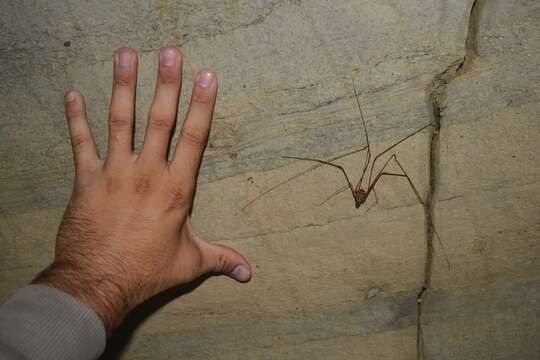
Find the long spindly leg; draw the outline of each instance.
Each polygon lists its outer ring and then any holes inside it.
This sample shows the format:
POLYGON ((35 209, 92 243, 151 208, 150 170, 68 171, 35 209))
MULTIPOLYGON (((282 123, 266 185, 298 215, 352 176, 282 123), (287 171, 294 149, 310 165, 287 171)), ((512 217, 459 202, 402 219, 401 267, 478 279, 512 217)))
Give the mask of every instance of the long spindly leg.
MULTIPOLYGON (((377 155, 375 157, 373 161, 370 169, 370 173, 369 177, 368 184, 372 184, 372 179, 373 171, 375 164, 380 157, 400 144, 428 127, 433 125, 430 123, 426 125, 402 138, 398 141, 384 150, 377 155)), ((381 168, 381 170, 379 173, 383 170, 381 168)))
MULTIPOLYGON (((393 157, 395 161, 403 173, 405 175, 415 194, 422 205, 425 206, 425 203, 421 198, 418 191, 412 182, 410 178, 401 164, 397 159, 397 158, 394 153, 393 157)), ((445 247, 439 235, 437 230, 433 226, 433 230, 437 238, 439 243, 446 262, 449 268, 451 267, 450 262, 447 256, 446 252, 445 247)))
MULTIPOLYGON (((260 194, 243 206, 241 210, 244 210, 255 202, 260 198, 264 196, 277 189, 283 185, 297 178, 326 164, 331 162, 348 156, 354 154, 358 153, 367 149, 367 146, 362 148, 345 153, 331 158, 327 160, 323 160, 303 158, 298 157, 286 156, 283 158, 290 158, 304 160, 316 161, 318 163, 297 174, 296 174, 277 184, 266 190, 260 194)), ((332 166, 336 166, 333 163, 332 166)))
POLYGON ((347 182, 349 188, 353 197, 354 199, 355 197, 354 189, 353 187, 349 177, 347 173, 343 167, 339 165, 333 163, 329 161, 311 158, 297 157, 291 156, 287 156, 283 158, 287 158, 306 161, 317 162, 326 165, 331 166, 341 171, 341 172, 344 176, 347 182))
MULTIPOLYGON (((419 202, 425 208, 426 204, 421 197, 419 192, 413 183, 410 177, 402 165, 398 160, 395 154, 392 154, 383 167, 379 172, 370 186, 368 190, 368 195, 371 190, 375 191, 374 190, 375 186, 382 176, 390 176, 405 177, 410 185, 419 202), (402 173, 395 173, 385 172, 384 170, 388 164, 393 159, 400 169, 402 173)), ((442 252, 449 269, 451 266, 449 259, 446 253, 445 247, 436 229, 434 227, 433 230, 441 247, 442 252)))
POLYGON ((435 227, 433 227, 433 230, 436 237, 441 247, 442 252, 446 262, 449 269, 451 268, 451 264, 447 255, 445 246, 440 237, 435 227))
POLYGON ((353 80, 353 89, 356 102, 361 119, 365 135, 366 142, 367 152, 361 176, 355 188, 356 192, 361 188, 363 180, 369 165, 371 158, 371 152, 370 143, 365 120, 360 103, 357 90, 353 80))
POLYGON ((324 204, 330 200, 334 197, 343 192, 348 190, 349 189, 349 185, 345 185, 337 190, 329 196, 323 201, 319 204, 320 206, 324 204))
POLYGON ((366 196, 369 196, 370 192, 374 190, 375 186, 380 179, 384 176, 393 176, 406 178, 406 179, 418 200, 424 207, 425 203, 420 195, 420 194, 413 183, 411 179, 401 164, 397 159, 396 155, 392 153, 392 155, 386 162, 383 167, 376 176, 373 181, 368 188, 366 192, 366 196), (396 173, 388 172, 384 171, 385 169, 393 159, 400 169, 402 173, 396 173))
POLYGON ((398 160, 395 154, 393 154, 392 157, 401 170, 403 174, 406 178, 411 187, 420 203, 423 205, 425 205, 425 203, 419 193, 408 174, 407 173, 404 168, 398 160))

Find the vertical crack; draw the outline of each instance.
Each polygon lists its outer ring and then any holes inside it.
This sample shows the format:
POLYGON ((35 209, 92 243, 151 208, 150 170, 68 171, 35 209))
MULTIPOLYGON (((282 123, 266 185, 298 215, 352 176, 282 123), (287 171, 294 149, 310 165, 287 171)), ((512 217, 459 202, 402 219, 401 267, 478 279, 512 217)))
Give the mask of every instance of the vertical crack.
POLYGON ((433 242, 435 236, 437 236, 434 224, 434 209, 439 177, 439 139, 442 114, 445 109, 446 98, 447 94, 446 90, 449 83, 457 77, 471 69, 477 54, 477 37, 481 10, 486 0, 474 0, 469 15, 467 33, 465 44, 465 54, 463 58, 455 61, 438 74, 434 78, 427 90, 429 105, 431 109, 433 118, 433 125, 429 144, 429 189, 424 207, 426 246, 426 251, 422 286, 417 295, 417 337, 416 342, 417 360, 425 360, 424 337, 422 323, 422 307, 431 285, 434 249, 433 242))

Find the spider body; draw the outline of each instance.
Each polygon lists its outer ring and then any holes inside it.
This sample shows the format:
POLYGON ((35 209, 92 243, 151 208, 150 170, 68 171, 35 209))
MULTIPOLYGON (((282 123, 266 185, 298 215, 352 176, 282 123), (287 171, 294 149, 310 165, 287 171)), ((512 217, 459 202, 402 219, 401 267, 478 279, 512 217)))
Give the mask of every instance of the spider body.
POLYGON ((353 191, 353 194, 355 202, 355 207, 358 209, 366 201, 368 196, 366 191, 362 189, 358 189, 353 191))

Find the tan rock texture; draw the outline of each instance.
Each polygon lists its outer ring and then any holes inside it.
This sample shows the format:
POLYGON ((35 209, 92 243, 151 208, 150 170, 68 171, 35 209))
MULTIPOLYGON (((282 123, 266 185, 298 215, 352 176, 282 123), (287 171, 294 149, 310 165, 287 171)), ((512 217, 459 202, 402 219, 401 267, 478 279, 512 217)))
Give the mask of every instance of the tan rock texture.
MULTIPOLYGON (((57 224, 71 192, 73 169, 62 104, 63 92, 75 86, 86 96, 93 130, 103 155, 105 150, 112 53, 119 46, 131 46, 140 53, 137 143, 141 143, 148 106, 153 92, 157 51, 163 45, 181 46, 185 57, 185 89, 190 89, 195 69, 213 67, 220 76, 220 92, 210 139, 201 170, 193 216, 197 231, 209 241, 232 245, 246 254, 254 266, 253 280, 245 286, 220 277, 166 293, 137 309, 110 341, 104 359, 533 359, 539 356, 540 269, 538 244, 540 231, 540 2, 532 0, 384 1, 335 0, 137 1, 7 1, 3 2, 0 14, 0 125, 0 300, 6 299, 51 261, 57 224), (352 85, 358 90, 373 156, 426 125, 431 125, 384 154, 375 164, 375 172, 394 153, 425 202, 422 206, 404 177, 384 176, 364 205, 357 210, 349 190, 319 204, 347 183, 338 169, 324 165, 295 177, 317 163, 284 158, 290 156, 329 159, 366 146, 366 140, 352 85)), ((366 151, 337 159, 355 183, 361 177, 366 151)), ((392 161, 386 171, 399 174, 400 168, 392 161)))

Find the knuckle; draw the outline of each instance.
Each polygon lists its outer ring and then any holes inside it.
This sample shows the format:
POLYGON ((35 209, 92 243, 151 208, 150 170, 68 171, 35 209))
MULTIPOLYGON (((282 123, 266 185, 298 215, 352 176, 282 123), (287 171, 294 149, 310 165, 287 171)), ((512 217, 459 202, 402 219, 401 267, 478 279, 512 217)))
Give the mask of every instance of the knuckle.
POLYGON ((121 180, 118 176, 107 176, 106 182, 106 186, 107 192, 108 194, 114 193, 120 190, 122 187, 123 182, 121 180))
POLYGON ((66 94, 65 110, 65 113, 68 120, 79 117, 84 116, 84 101, 81 95, 78 92, 72 91, 66 94))
POLYGON ((134 84, 134 77, 132 73, 128 71, 117 71, 114 75, 114 84, 121 87, 130 86, 134 84))
POLYGON ((181 186, 174 186, 170 191, 170 195, 169 197, 170 201, 169 208, 172 210, 177 209, 175 210, 185 209, 189 205, 190 199, 189 193, 181 186))
POLYGON ((103 161, 100 160, 96 161, 87 161, 79 163, 76 167, 77 174, 81 173, 85 175, 85 179, 87 175, 94 175, 98 173, 99 173, 102 168, 102 162, 103 161))
POLYGON ((159 79, 161 84, 169 85, 172 84, 176 84, 180 82, 180 74, 178 70, 166 69, 162 69, 160 70, 159 79))
POLYGON ((188 144, 200 147, 204 146, 207 140, 207 138, 206 134, 197 132, 190 129, 184 129, 184 127, 181 131, 181 140, 187 142, 188 144))
POLYGON ((161 146, 158 144, 150 144, 144 148, 144 151, 148 153, 150 158, 161 161, 165 158, 166 154, 163 150, 161 146))
POLYGON ((82 107, 81 106, 73 105, 70 104, 66 109, 66 115, 68 119, 72 121, 75 120, 82 118, 85 114, 82 107))
POLYGON ((165 119, 166 118, 157 117, 155 118, 151 118, 149 121, 149 128, 153 130, 162 131, 169 131, 172 127, 172 125, 173 121, 165 119))
POLYGON ((90 139, 87 135, 81 134, 72 134, 71 137, 71 141, 74 149, 77 150, 85 146, 90 140, 90 139))
POLYGON ((213 92, 208 91, 199 89, 196 89, 193 94, 192 101, 193 103, 207 106, 211 106, 213 104, 215 96, 213 92))
POLYGON ((227 260, 228 260, 225 254, 219 254, 217 258, 217 262, 216 262, 214 271, 218 273, 220 273, 224 272, 227 266, 227 260))
POLYGON ((151 179, 150 177, 145 175, 141 175, 136 178, 134 184, 134 190, 136 194, 142 195, 146 194, 150 191, 151 187, 151 179))
POLYGON ((121 116, 115 115, 117 116, 111 116, 110 121, 110 123, 111 127, 116 128, 120 128, 122 129, 130 127, 132 122, 130 118, 125 116, 121 116))

